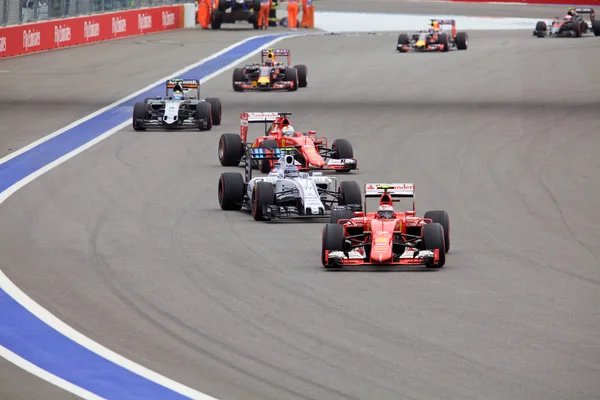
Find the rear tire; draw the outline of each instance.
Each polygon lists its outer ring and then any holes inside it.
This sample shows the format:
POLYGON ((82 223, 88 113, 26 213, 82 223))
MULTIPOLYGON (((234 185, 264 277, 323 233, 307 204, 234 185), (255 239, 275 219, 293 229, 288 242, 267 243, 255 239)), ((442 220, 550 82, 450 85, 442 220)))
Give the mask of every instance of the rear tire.
POLYGON ((198 103, 196 110, 196 120, 197 126, 200 131, 207 131, 212 129, 213 122, 212 121, 212 115, 211 104, 207 102, 198 103))
POLYGON ((444 236, 445 252, 448 253, 450 249, 450 222, 449 215, 446 211, 442 210, 433 210, 425 212, 424 218, 429 218, 435 223, 439 223, 443 228, 444 232, 444 236))
POLYGON ((137 131, 144 131, 147 129, 142 124, 136 121, 138 119, 146 119, 146 102, 136 102, 133 109, 132 122, 133 129, 137 131))
POLYGON ((285 73, 285 77, 286 81, 292 81, 294 82, 293 87, 288 88, 287 90, 290 91, 296 91, 298 88, 299 81, 298 77, 298 73, 297 69, 293 67, 290 67, 286 69, 285 73))
POLYGON ((271 183, 259 181, 255 186, 253 191, 252 206, 252 212, 254 220, 267 220, 264 214, 263 209, 264 206, 275 205, 275 191, 273 186, 271 183))
POLYGON ((455 39, 458 51, 459 50, 467 50, 468 46, 468 34, 465 32, 458 32, 455 39))
POLYGON ((339 221, 345 219, 350 219, 354 218, 354 214, 352 211, 348 210, 333 210, 331 214, 330 219, 330 223, 333 224, 338 224, 339 221))
POLYGON ((221 175, 218 185, 218 198, 219 204, 222 210, 241 210, 243 201, 245 185, 243 177, 240 173, 232 172, 226 172, 221 175))
POLYGON ((327 260, 325 256, 325 251, 343 251, 344 247, 344 229, 342 225, 336 224, 326 224, 323 229, 322 236, 322 248, 321 261, 323 266, 327 268, 330 267, 327 263, 327 260))
POLYGON ((422 229, 423 250, 432 250, 439 249, 439 265, 427 265, 427 267, 436 268, 442 268, 445 264, 446 255, 444 243, 444 234, 442 225, 438 223, 431 223, 423 225, 422 229))
MULTIPOLYGON (((271 160, 259 160, 258 162, 258 166, 259 170, 263 173, 269 173, 271 170, 271 160)), ((275 148, 279 147, 276 140, 264 140, 260 145, 261 148, 272 149, 270 148, 275 148)))
POLYGON ((595 36, 600 36, 600 21, 594 21, 592 25, 592 30, 595 36))
POLYGON ((219 160, 222 166, 237 166, 239 165, 243 155, 243 144, 239 135, 231 133, 226 133, 221 135, 218 146, 218 154, 219 160))
POLYGON ((357 204, 360 206, 360 210, 362 210, 362 198, 361 191, 360 187, 357 182, 353 181, 344 181, 340 183, 338 189, 338 193, 339 197, 338 202, 339 205, 348 205, 357 204))
POLYGON ((298 76, 298 87, 300 88, 307 87, 307 80, 308 82, 307 75, 307 69, 306 65, 296 65, 293 67, 297 70, 298 76))
POLYGON ((221 102, 219 98, 207 98, 206 100, 211 106, 212 123, 217 126, 221 124, 222 110, 222 106, 221 102))

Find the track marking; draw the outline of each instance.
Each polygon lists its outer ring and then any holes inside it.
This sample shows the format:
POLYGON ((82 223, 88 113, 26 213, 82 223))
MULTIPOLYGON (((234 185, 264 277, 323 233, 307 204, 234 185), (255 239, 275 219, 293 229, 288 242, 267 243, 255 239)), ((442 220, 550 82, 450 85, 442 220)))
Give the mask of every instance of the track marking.
MULTIPOLYGON (((0 288, 20 305, 44 323, 69 339, 103 358, 148 380, 170 389, 175 392, 193 399, 204 400, 217 400, 212 397, 170 379, 146 368, 114 352, 80 333, 59 319, 32 299, 20 289, 0 270, 0 288)), ((262 36, 255 36, 236 43, 198 62, 176 72, 134 93, 64 127, 0 159, 0 168, 7 162, 27 152, 99 115, 120 105, 129 100, 146 92, 163 83, 172 76, 180 75, 222 55, 238 46, 262 36)), ((114 134, 131 123, 131 117, 121 123, 24 177, 0 193, 0 204, 21 188, 42 175, 114 134)), ((0 356, 31 373, 65 390, 85 399, 96 399, 100 397, 53 374, 40 368, 4 347, 0 347, 0 356)), ((271 46, 280 41, 290 37, 313 35, 313 33, 301 34, 283 34, 266 43, 201 79, 201 84, 221 74, 232 67, 260 52, 262 48, 271 46)))

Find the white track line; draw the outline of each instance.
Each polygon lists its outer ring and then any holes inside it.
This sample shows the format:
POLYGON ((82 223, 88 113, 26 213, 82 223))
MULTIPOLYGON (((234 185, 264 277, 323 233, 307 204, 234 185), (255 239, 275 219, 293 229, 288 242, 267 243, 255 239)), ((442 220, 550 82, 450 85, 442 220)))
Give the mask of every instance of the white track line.
MULTIPOLYGON (((59 319, 32 299, 20 289, 0 270, 0 287, 11 297, 42 321, 73 341, 104 358, 147 379, 183 395, 197 400, 218 400, 205 394, 170 379, 146 368, 112 351, 80 333, 59 319)), ((78 125, 164 82, 172 76, 180 75, 214 58, 239 45, 257 37, 255 36, 236 43, 217 53, 156 82, 75 122, 20 149, 0 160, 1 164, 52 138, 57 136, 78 125)), ((110 130, 34 172, 0 193, 0 204, 22 187, 56 167, 103 140, 111 136, 131 123, 129 119, 110 130)), ((61 388, 77 395, 85 399, 97 399, 97 397, 89 397, 86 390, 67 382, 60 378, 36 367, 12 353, 1 347, 0 356, 33 374, 61 388)), ((311 34, 300 34, 277 38, 202 79, 201 84, 219 75, 234 66, 258 53, 264 47, 268 47, 286 38, 309 35, 311 34)))

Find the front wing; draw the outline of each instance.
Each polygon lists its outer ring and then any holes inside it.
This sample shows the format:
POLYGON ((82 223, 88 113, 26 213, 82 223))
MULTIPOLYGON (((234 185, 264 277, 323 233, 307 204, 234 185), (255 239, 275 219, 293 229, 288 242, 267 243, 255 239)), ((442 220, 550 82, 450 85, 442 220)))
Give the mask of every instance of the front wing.
POLYGON ((301 171, 316 170, 330 170, 345 171, 356 170, 358 169, 357 164, 357 159, 329 159, 324 167, 320 167, 300 165, 296 165, 301 171))
POLYGON ((262 86, 262 85, 253 84, 252 82, 242 81, 235 81, 234 84, 237 87, 246 90, 266 91, 273 90, 285 90, 294 87, 295 81, 279 81, 271 83, 272 84, 262 86))
POLYGON ((208 120, 201 120, 201 121, 191 118, 180 121, 170 124, 166 123, 161 120, 157 119, 136 119, 136 122, 146 129, 197 129, 201 126, 204 128, 208 128, 208 120))
MULTIPOLYGON (((423 48, 417 48, 414 44, 411 44, 407 45, 397 45, 397 49, 401 51, 402 52, 407 52, 411 51, 420 52, 441 51, 444 50, 445 45, 439 44, 428 44, 423 48)), ((452 47, 450 43, 448 47, 448 48, 452 47)))
POLYGON ((347 266, 358 265, 418 265, 435 266, 439 264, 439 250, 422 250, 420 251, 407 249, 397 260, 391 260, 383 262, 373 262, 367 259, 365 255, 358 251, 354 250, 347 253, 340 251, 333 251, 325 250, 325 258, 327 261, 328 266, 335 266, 339 267, 349 265, 347 266))

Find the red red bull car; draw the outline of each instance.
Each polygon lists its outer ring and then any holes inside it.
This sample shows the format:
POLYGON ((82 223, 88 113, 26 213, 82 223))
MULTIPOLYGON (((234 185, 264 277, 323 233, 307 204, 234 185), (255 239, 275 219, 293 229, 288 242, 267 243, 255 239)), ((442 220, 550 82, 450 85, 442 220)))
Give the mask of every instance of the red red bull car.
MULTIPOLYGON (((270 149, 288 147, 296 149, 295 158, 296 165, 301 171, 312 170, 331 170, 339 172, 347 172, 357 169, 357 161, 354 157, 351 143, 345 139, 335 139, 329 148, 327 136, 316 136, 316 131, 300 132, 295 130, 291 124, 289 117, 292 113, 282 112, 245 112, 240 114, 240 134, 228 133, 222 135, 219 141, 218 150, 219 162, 224 166, 238 166, 241 162, 246 163, 251 161, 245 159, 246 147, 270 149), (264 123, 265 133, 251 142, 248 141, 248 129, 250 124, 264 123)), ((257 163, 251 166, 258 168, 262 172, 267 173, 273 168, 273 160, 265 159, 253 162, 257 163)))
POLYGON ((413 34, 402 33, 398 36, 397 49, 399 52, 404 53, 411 51, 424 52, 435 51, 446 52, 455 47, 459 50, 467 50, 468 46, 468 34, 465 32, 456 32, 456 25, 454 20, 441 20, 431 19, 430 26, 427 30, 420 30, 413 34), (441 27, 448 24, 452 27, 451 31, 443 31, 441 27))
POLYGON ((439 268, 445 265, 447 253, 450 247, 450 223, 448 213, 442 210, 427 211, 423 217, 417 217, 414 197, 415 188, 413 183, 396 183, 390 184, 370 183, 365 185, 364 211, 336 210, 332 212, 329 223, 325 225, 322 234, 322 263, 325 268, 339 268, 345 266, 370 265, 422 265, 433 268, 439 268), (394 210, 393 204, 403 198, 412 199, 412 209, 405 211, 394 210), (367 212, 367 198, 379 197, 379 209, 375 212, 367 212))

